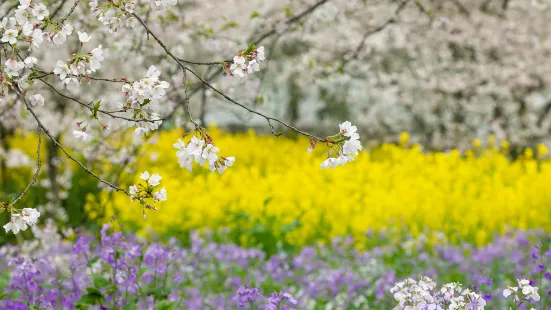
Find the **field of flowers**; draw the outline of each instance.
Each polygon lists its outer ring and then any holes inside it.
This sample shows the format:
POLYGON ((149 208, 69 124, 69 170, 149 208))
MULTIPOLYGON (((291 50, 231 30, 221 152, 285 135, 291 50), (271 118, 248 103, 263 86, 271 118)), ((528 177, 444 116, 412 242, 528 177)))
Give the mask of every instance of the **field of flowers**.
MULTIPOLYGON (((169 200, 156 204, 158 211, 149 210, 144 220, 140 206, 124 195, 92 190, 86 178, 80 178, 76 166, 68 192, 69 200, 81 198, 89 228, 73 230, 50 221, 43 227, 32 226, 33 239, 1 246, 0 253, 5 258, 0 266, 1 309, 68 309, 89 307, 93 309, 394 309, 551 309, 551 191, 551 162, 544 144, 525 151, 514 159, 509 153, 507 142, 474 141, 472 150, 424 153, 421 146, 410 143, 406 134, 402 134, 395 144, 382 144, 360 154, 355 161, 337 169, 318 169, 325 155, 318 149, 307 155, 308 140, 257 135, 253 132, 230 135, 210 129, 216 144, 236 157, 235 165, 222 175, 197 166, 191 173, 178 165, 173 144, 182 133, 178 131, 162 131, 155 143, 130 166, 121 181, 126 187, 137 182, 141 167, 148 166, 150 173, 160 173, 169 200), (94 224, 102 227, 101 232, 93 230, 94 224)), ((28 168, 13 168, 19 174, 32 173, 28 168)), ((33 141, 32 135, 18 141, 33 141)), ((36 150, 23 148, 30 156, 36 150)))
POLYGON ((150 148, 151 152, 140 157, 135 166, 152 167, 150 172, 163 175, 163 185, 169 194, 169 199, 159 205, 159 212, 151 213, 145 221, 137 205, 135 210, 127 196, 119 195, 89 196, 88 208, 92 217, 100 215, 106 220, 114 216, 121 222, 142 230, 151 229, 158 233, 190 231, 197 229, 228 230, 234 234, 236 243, 249 246, 274 241, 291 246, 311 245, 321 241, 329 244, 334 237, 349 235, 355 237, 361 249, 366 232, 384 230, 391 227, 415 236, 429 231, 442 233, 453 242, 464 241, 480 244, 487 243, 495 232, 502 233, 509 228, 551 228, 551 193, 548 189, 551 182, 551 162, 544 160, 548 150, 542 145, 535 150, 529 149, 513 163, 508 156, 506 141, 499 147, 475 141, 473 149, 463 153, 453 150, 447 153, 423 153, 420 145, 408 145, 407 135, 402 135, 401 143, 383 145, 361 154, 353 163, 339 169, 321 170, 318 166, 325 156, 322 151, 306 154, 307 139, 292 140, 268 136, 257 136, 252 132, 229 136, 212 129, 216 144, 237 158, 233 167, 222 175, 198 167, 191 173, 179 166, 172 145, 182 133, 177 131, 161 133, 156 145, 150 148))

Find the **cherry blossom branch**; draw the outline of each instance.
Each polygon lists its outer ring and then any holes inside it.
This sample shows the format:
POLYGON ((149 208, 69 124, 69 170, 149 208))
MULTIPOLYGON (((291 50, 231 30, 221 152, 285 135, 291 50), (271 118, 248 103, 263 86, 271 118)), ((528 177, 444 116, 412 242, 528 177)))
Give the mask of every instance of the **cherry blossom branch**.
POLYGON ((191 111, 190 107, 189 98, 187 87, 187 70, 185 69, 183 69, 183 75, 184 75, 183 79, 185 98, 185 103, 189 117, 190 117, 190 121, 194 124, 195 128, 199 128, 198 124, 194 121, 191 111))
MULTIPOLYGON (((291 25, 298 22, 308 15, 310 14, 320 7, 320 6, 329 1, 330 0, 321 0, 316 3, 298 14, 288 19, 285 24, 291 25)), ((263 40, 277 33, 278 32, 273 29, 259 36, 259 38, 253 41, 252 35, 247 41, 252 41, 256 44, 260 44, 263 40)), ((203 65, 219 65, 223 62, 215 63, 217 62, 208 62, 202 63, 189 61, 178 58, 182 62, 190 64, 203 65)), ((210 82, 214 78, 220 74, 223 70, 222 68, 218 68, 218 69, 205 79, 204 80, 210 82)), ((170 119, 178 109, 180 105, 176 105, 168 114, 167 119, 170 119)), ((193 90, 190 95, 194 94, 198 91, 203 89, 203 86, 199 86, 193 90)), ((279 34, 279 37, 289 30, 285 29, 282 33, 279 34)), ((143 24, 145 26, 144 22, 141 21, 138 16, 134 16, 143 24)), ((148 38, 150 33, 148 31, 148 38)), ((224 61, 227 62, 233 62, 231 61, 224 61)))
POLYGON ((18 1, 14 1, 12 5, 8 8, 5 14, 1 17, 0 16, 0 20, 1 20, 9 15, 13 9, 17 8, 19 4, 18 1))
MULTIPOLYGON (((304 17, 308 15, 314 11, 322 5, 329 1, 330 0, 321 0, 316 3, 297 15, 294 16, 284 22, 285 24, 290 25, 291 25, 299 21, 304 17)), ((253 41, 256 45, 257 44, 264 40, 264 39, 277 33, 277 31, 274 26, 274 28, 259 36, 259 38, 253 41)))
MULTIPOLYGON (((192 70, 188 68, 176 57, 172 54, 168 48, 160 38, 154 33, 151 30, 145 23, 136 13, 131 14, 139 21, 147 32, 151 35, 163 49, 167 55, 175 61, 183 70, 187 70, 200 80, 202 83, 232 103, 236 105, 241 107, 251 113, 255 114, 264 118, 268 123, 271 128, 272 132, 277 136, 281 134, 276 133, 272 123, 272 121, 276 122, 294 131, 317 141, 323 141, 327 140, 315 136, 299 129, 276 118, 265 115, 248 107, 245 105, 238 102, 214 87, 208 82, 200 77, 197 73, 192 70)), ((320 1, 323 3, 327 1, 320 1)))
POLYGON ((367 38, 371 36, 384 30, 389 25, 397 22, 397 18, 400 13, 406 6, 406 4, 411 0, 403 0, 398 7, 394 12, 392 17, 385 21, 384 23, 377 27, 369 30, 364 33, 358 45, 351 56, 348 58, 343 58, 338 70, 342 70, 346 63, 352 60, 357 58, 365 46, 367 38))
POLYGON ((24 96, 20 95, 20 96, 24 103, 27 109, 32 115, 37 122, 38 126, 42 128, 46 134, 63 153, 71 160, 80 166, 84 170, 89 174, 101 182, 105 184, 115 190, 115 191, 122 192, 130 196, 130 194, 124 189, 116 186, 100 177, 93 172, 78 160, 71 156, 67 151, 50 133, 44 126, 27 101, 24 96))
MULTIPOLYGON (((125 110, 113 111, 107 111, 100 109, 96 110, 100 113, 110 116, 110 117, 134 122, 149 122, 153 123, 164 119, 157 119, 153 120, 145 119, 133 119, 117 115, 113 113, 125 112, 125 110)), ((75 102, 87 108, 91 112, 93 112, 93 108, 91 104, 87 104, 83 102, 76 98, 67 95, 62 93, 58 90, 52 85, 41 78, 39 78, 40 81, 52 89, 56 93, 60 96, 64 98, 75 102)))
POLYGON ((61 10, 64 6, 66 4, 67 0, 62 0, 61 2, 56 8, 52 14, 51 13, 50 19, 53 19, 61 10))
POLYGON ((196 77, 206 86, 223 97, 228 101, 246 110, 251 113, 255 114, 264 118, 268 123, 271 128, 273 134, 277 136, 281 134, 275 132, 275 128, 273 126, 271 122, 273 121, 282 125, 298 133, 311 138, 318 141, 324 141, 326 140, 301 130, 285 122, 273 117, 268 116, 262 113, 252 109, 245 105, 238 102, 227 95, 213 86, 208 82, 203 79, 196 73, 192 70, 188 68, 183 68, 193 74, 196 77))
MULTIPOLYGON (((100 81, 118 83, 132 83, 132 81, 130 81, 125 78, 100 78, 89 76, 85 76, 86 79, 98 81, 100 81)), ((29 77, 29 80, 40 79, 41 79, 48 76, 55 75, 55 73, 53 72, 47 72, 42 70, 36 69, 32 69, 34 73, 35 72, 42 74, 43 75, 29 77)), ((84 77, 84 76, 77 75, 71 74, 66 74, 69 76, 79 78, 84 77)))
POLYGON ((213 66, 218 65, 222 65, 225 63, 230 63, 233 61, 231 60, 226 60, 215 62, 197 62, 193 61, 185 60, 181 58, 178 58, 179 61, 184 63, 196 65, 213 66))
POLYGON ((37 148, 37 167, 31 181, 16 199, 10 203, 9 207, 15 205, 18 201, 24 197, 32 185, 36 183, 37 179, 38 176, 41 169, 41 159, 40 155, 41 147, 41 132, 42 128, 38 125, 37 134, 38 139, 37 148))
POLYGON ((75 1, 71 9, 66 16, 59 21, 59 24, 63 24, 70 16, 74 11, 77 5, 79 4, 80 0, 75 0, 75 1))

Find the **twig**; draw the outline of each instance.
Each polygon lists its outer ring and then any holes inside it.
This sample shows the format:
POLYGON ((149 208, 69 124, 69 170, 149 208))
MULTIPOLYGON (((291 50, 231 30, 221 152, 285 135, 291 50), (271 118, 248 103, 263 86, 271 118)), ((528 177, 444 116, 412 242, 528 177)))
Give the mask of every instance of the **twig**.
POLYGON ((75 0, 75 2, 72 7, 68 14, 63 18, 60 20, 59 24, 63 24, 67 19, 74 11, 77 5, 79 4, 80 0, 75 0))
MULTIPOLYGON (((117 83, 132 83, 132 81, 128 81, 127 79, 123 78, 99 78, 88 76, 84 78, 97 81, 101 81, 117 83)), ((33 69, 33 72, 41 73, 43 75, 34 76, 30 77, 29 80, 40 79, 51 75, 55 75, 55 73, 53 72, 48 72, 38 69, 33 69)), ((84 77, 79 75, 68 74, 68 76, 79 78, 84 77)))
MULTIPOLYGON (((164 120, 165 119, 158 119, 152 120, 146 119, 133 119, 113 114, 119 112, 123 112, 126 110, 112 111, 107 111, 99 109, 98 108, 98 112, 109 116, 113 118, 121 119, 123 120, 135 122, 149 122, 153 123, 164 120)), ((87 104, 73 97, 64 94, 57 90, 54 86, 42 79, 38 79, 52 89, 53 91, 63 98, 71 100, 85 107, 91 112, 93 111, 93 106, 92 108, 90 104, 87 104)))
POLYGON ((41 127, 48 136, 54 143, 57 147, 61 149, 64 154, 71 160, 76 163, 89 174, 103 183, 117 191, 123 192, 129 196, 130 195, 126 190, 116 186, 109 182, 104 180, 89 169, 83 164, 79 161, 70 155, 66 150, 50 133, 44 126, 38 117, 32 109, 27 101, 21 94, 20 96, 24 103, 28 111, 30 112, 37 122, 39 127, 41 127))
MULTIPOLYGON (((203 79, 196 73, 192 70, 183 65, 183 63, 179 61, 179 59, 172 54, 168 48, 158 36, 149 29, 149 28, 140 17, 133 13, 132 15, 141 23, 144 28, 157 42, 164 50, 167 55, 179 64, 182 69, 187 71, 191 73, 201 81, 205 85, 232 103, 243 108, 251 113, 258 115, 264 118, 268 123, 271 128, 272 132, 276 135, 278 135, 275 130, 271 122, 272 121, 279 123, 284 126, 301 134, 309 137, 318 141, 325 141, 325 139, 320 138, 308 133, 301 130, 278 119, 265 115, 246 106, 238 102, 222 92, 203 79)), ((326 0, 321 2, 326 2, 326 0)))
POLYGON ((1 17, 0 16, 0 20, 1 20, 9 15, 12 10, 18 7, 19 3, 18 1, 14 1, 14 2, 7 10, 5 14, 1 17))
POLYGON ((37 179, 38 176, 41 169, 41 159, 40 155, 41 147, 41 130, 42 130, 41 126, 38 126, 37 133, 38 138, 37 153, 37 167, 32 180, 31 181, 26 187, 23 191, 10 205, 11 206, 15 205, 22 197, 24 197, 32 185, 36 183, 37 179))
POLYGON ((183 79, 185 98, 185 106, 186 104, 188 114, 190 118, 190 120, 194 125, 197 129, 199 127, 197 123, 194 120, 191 111, 190 107, 190 103, 187 88, 187 72, 185 68, 183 70, 183 75, 184 75, 183 79))
POLYGON ((351 56, 347 59, 343 59, 338 69, 338 70, 342 70, 346 64, 348 62, 353 59, 356 59, 365 46, 367 38, 383 30, 388 26, 396 22, 397 21, 397 17, 400 13, 405 7, 410 0, 403 0, 394 12, 392 17, 379 26, 373 29, 367 30, 363 35, 358 45, 351 56))
MULTIPOLYGON (((316 10, 319 7, 325 3, 329 1, 330 0, 321 0, 316 3, 302 12, 285 21, 285 24, 290 25, 295 23, 301 20, 302 18, 316 10)), ((253 42, 257 44, 262 41, 266 38, 273 35, 277 33, 276 29, 274 27, 273 29, 259 36, 260 37, 253 42)))
POLYGON ((178 59, 179 61, 184 63, 196 65, 212 66, 215 65, 224 65, 224 63, 230 63, 233 61, 231 60, 226 60, 215 62, 198 62, 186 60, 179 58, 178 59))
POLYGON ((68 0, 62 0, 62 2, 60 4, 49 17, 50 20, 54 20, 53 19, 61 10, 67 1, 68 0))
MULTIPOLYGON (((287 20, 285 23, 289 25, 300 21, 307 15, 313 12, 323 4, 330 0, 323 0, 325 1, 320 1, 305 10, 297 15, 294 16, 287 20)), ((276 34, 276 31, 273 29, 259 36, 259 38, 255 40, 251 37, 247 41, 252 41, 257 45, 261 43, 265 39, 272 35, 276 34)), ((220 66, 216 71, 203 80, 210 81, 221 73, 223 69, 220 66)), ((176 111, 181 105, 176 105, 168 114, 166 118, 169 119, 173 116, 176 111)), ((201 90, 205 87, 200 86, 191 91, 190 96, 201 90)), ((210 63, 196 63, 189 61, 185 61, 182 59, 178 59, 182 62, 200 65, 202 64, 206 65, 210 63)), ((281 36, 288 31, 288 28, 278 35, 281 36)), ((231 62, 230 60, 225 62, 231 62)))

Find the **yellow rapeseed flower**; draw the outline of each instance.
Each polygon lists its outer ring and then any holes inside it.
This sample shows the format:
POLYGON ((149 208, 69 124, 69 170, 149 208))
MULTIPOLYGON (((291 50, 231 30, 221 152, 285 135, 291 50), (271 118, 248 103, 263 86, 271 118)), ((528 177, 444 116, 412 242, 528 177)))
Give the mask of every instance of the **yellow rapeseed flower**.
MULTIPOLYGON (((269 136, 258 136, 253 132, 231 135, 211 130, 214 141, 223 154, 236 156, 236 163, 222 175, 211 173, 206 167, 195 167, 192 174, 179 166, 172 144, 177 141, 180 131, 160 133, 157 145, 148 150, 149 154, 140 157, 134 167, 146 167, 151 173, 159 173, 163 178, 162 182, 168 193, 168 200, 157 204, 159 212, 149 212, 146 221, 142 217, 140 206, 121 194, 104 194, 98 202, 90 197, 87 208, 106 207, 105 220, 116 214, 120 222, 145 230, 151 229, 162 233, 172 229, 184 231, 191 229, 229 229, 235 232, 252 231, 260 233, 266 231, 280 239, 295 245, 310 244, 343 235, 362 236, 368 231, 396 227, 418 234, 427 231, 439 231, 454 240, 468 240, 484 243, 496 232, 502 232, 509 227, 551 229, 551 167, 549 162, 544 161, 538 166, 534 159, 511 162, 506 156, 494 149, 481 150, 475 154, 469 151, 464 157, 456 150, 448 152, 423 153, 418 145, 406 148, 392 144, 385 144, 369 152, 362 152, 355 161, 334 169, 320 169, 319 164, 324 159, 323 145, 318 145, 311 155, 306 152, 310 142, 303 138, 294 140, 269 136)), ((249 235, 243 234, 240 240, 246 244, 249 235)), ((406 139, 404 134, 400 139, 400 145, 406 139)), ((504 140, 502 149, 509 149, 504 140)))

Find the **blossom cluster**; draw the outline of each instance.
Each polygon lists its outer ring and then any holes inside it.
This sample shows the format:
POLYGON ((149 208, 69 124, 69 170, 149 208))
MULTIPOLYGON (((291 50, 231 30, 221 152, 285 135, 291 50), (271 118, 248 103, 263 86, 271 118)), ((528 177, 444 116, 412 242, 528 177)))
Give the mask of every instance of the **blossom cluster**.
MULTIPOLYGON (((354 160, 353 156, 357 156, 362 147, 357 131, 357 127, 352 125, 348 120, 338 126, 340 129, 339 134, 325 138, 329 147, 328 158, 321 164, 321 168, 334 168, 340 165, 344 166, 346 163, 354 160), (337 157, 334 156, 336 153, 337 157)), ((310 153, 315 146, 315 141, 311 139, 311 145, 309 149, 310 153)))
POLYGON ((267 304, 263 307, 259 305, 262 299, 265 299, 260 293, 259 289, 245 286, 239 288, 236 293, 233 299, 236 303, 238 309, 251 309, 274 310, 296 310, 295 306, 299 303, 290 293, 284 292, 273 292, 267 299, 267 304))
POLYGON ((35 48, 39 48, 46 38, 46 40, 52 41, 58 31, 61 32, 60 27, 54 27, 51 33, 42 32, 42 27, 48 20, 50 13, 47 7, 42 2, 35 0, 20 0, 19 5, 14 12, 14 16, 9 18, 5 17, 0 22, 0 41, 12 45, 16 45, 18 41, 29 42, 29 50, 33 50, 35 48))
POLYGON ((533 286, 533 284, 530 280, 524 279, 517 279, 518 286, 510 286, 503 290, 503 295, 506 299, 507 297, 512 296, 516 305, 527 304, 534 304, 540 301, 540 296, 538 292, 538 287, 533 286))
MULTIPOLYGON (((22 44, 28 44, 28 50, 32 51, 41 47, 44 41, 59 46, 65 44, 68 37, 72 35, 74 28, 70 23, 56 23, 48 19, 50 12, 43 3, 35 0, 20 0, 19 4, 12 17, 3 19, 0 23, 0 42, 11 45, 15 56, 6 60, 0 75, 0 96, 4 97, 8 95, 10 88, 19 92, 25 92, 33 82, 29 73, 25 74, 24 70, 29 69, 36 73, 35 68, 39 59, 31 56, 24 58, 18 47, 22 44)), ((75 89, 81 84, 79 79, 90 74, 100 68, 100 63, 104 60, 101 45, 87 54, 76 54, 66 63, 58 61, 54 72, 69 89, 75 89)), ((41 94, 35 94, 28 97, 32 105, 44 105, 44 99, 41 94)), ((78 31, 78 36, 81 44, 88 42, 91 38, 87 33, 78 31)))
POLYGON ((127 98, 126 103, 118 103, 117 106, 127 118, 135 120, 129 123, 132 126, 137 126, 134 132, 134 136, 137 140, 149 132, 157 129, 162 123, 160 116, 157 112, 159 101, 166 95, 166 91, 170 86, 169 82, 159 80, 161 72, 153 65, 148 68, 146 77, 134 82, 125 83, 121 89, 127 98))
POLYGON ((440 290, 435 290, 436 285, 430 277, 423 277, 418 281, 414 280, 410 278, 404 281, 398 283, 390 290, 398 304, 394 309, 399 310, 432 309, 430 310, 458 309, 482 310, 486 305, 486 301, 483 297, 469 289, 462 289, 461 283, 450 283, 443 285, 440 290))
POLYGON ((11 214, 11 218, 9 222, 3 226, 7 234, 10 230, 15 234, 16 234, 27 229, 27 225, 29 226, 33 226, 37 224, 40 213, 36 209, 32 208, 23 208, 20 212, 17 210, 12 210, 11 214))
POLYGON ((90 75, 101 67, 101 63, 104 59, 102 45, 100 45, 96 48, 92 49, 89 53, 83 54, 76 54, 70 59, 66 63, 60 60, 57 61, 56 66, 53 70, 54 74, 58 75, 63 84, 69 89, 76 90, 81 84, 81 79, 84 79, 90 75))
POLYGON ((259 63, 265 61, 265 54, 263 45, 257 48, 252 45, 245 51, 239 51, 236 56, 233 57, 232 63, 225 63, 223 67, 224 69, 223 76, 237 76, 241 78, 246 79, 248 74, 260 71, 259 63))
POLYGON ((152 199, 153 202, 166 201, 167 199, 167 192, 164 187, 157 191, 154 191, 156 186, 160 185, 160 181, 162 178, 159 174, 155 173, 150 175, 148 171, 146 171, 140 174, 140 179, 146 182, 144 184, 140 183, 129 187, 129 193, 132 201, 138 200, 144 209, 142 213, 144 218, 146 217, 145 209, 149 209, 157 211, 158 209, 147 202, 147 199, 152 199))
POLYGON ((129 28, 134 28, 138 22, 136 18, 132 16, 136 5, 136 1, 132 0, 114 1, 110 1, 104 5, 99 4, 98 0, 93 0, 89 2, 91 12, 95 14, 97 19, 105 26, 109 26, 109 32, 118 37, 121 24, 129 28))
POLYGON ((235 161, 235 157, 231 156, 227 157, 217 155, 219 148, 213 144, 212 137, 205 133, 203 129, 199 129, 199 133, 201 134, 201 138, 197 138, 194 134, 188 143, 187 143, 180 139, 172 146, 178 150, 176 153, 180 167, 188 169, 191 173, 194 161, 200 165, 203 166, 208 162, 208 167, 212 172, 217 171, 221 174, 229 167, 231 167, 235 161))
MULTIPOLYGON (((105 1, 106 3, 100 5, 100 0, 93 0, 89 2, 91 12, 95 14, 97 19, 105 26, 109 27, 109 32, 118 37, 120 29, 123 25, 128 28, 133 28, 138 24, 138 20, 133 16, 135 9, 138 4, 136 0, 105 1)), ((153 9, 164 9, 171 6, 175 6, 177 4, 177 0, 146 0, 153 9)))

